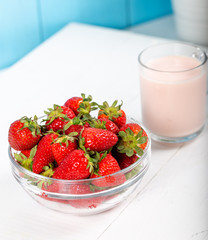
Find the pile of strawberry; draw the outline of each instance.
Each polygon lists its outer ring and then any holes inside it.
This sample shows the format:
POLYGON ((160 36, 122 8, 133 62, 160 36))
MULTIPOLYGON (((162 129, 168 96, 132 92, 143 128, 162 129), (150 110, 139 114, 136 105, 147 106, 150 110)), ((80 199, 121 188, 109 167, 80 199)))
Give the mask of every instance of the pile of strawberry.
MULTIPOLYGON (((32 172, 56 179, 76 180, 90 178, 96 178, 117 172, 129 166, 138 160, 146 146, 148 140, 146 132, 136 123, 126 123, 126 114, 122 108, 122 104, 118 105, 116 100, 111 106, 106 102, 100 105, 92 101, 92 97, 81 94, 81 97, 73 97, 67 100, 62 106, 56 105, 44 112, 46 116, 41 122, 36 116, 33 118, 23 117, 10 125, 8 139, 10 146, 17 151, 14 155, 18 163, 23 167, 32 172), (94 109, 98 111, 97 117, 93 117, 91 114, 94 109)), ((107 183, 113 185, 117 185, 127 180, 123 177, 119 182, 107 183)), ((107 186, 99 181, 99 187, 107 186)))

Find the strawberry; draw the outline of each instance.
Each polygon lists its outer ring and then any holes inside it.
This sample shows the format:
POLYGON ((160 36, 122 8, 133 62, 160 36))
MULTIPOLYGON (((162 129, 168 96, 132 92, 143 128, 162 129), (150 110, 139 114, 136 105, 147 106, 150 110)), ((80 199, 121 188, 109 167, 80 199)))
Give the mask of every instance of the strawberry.
POLYGON ((53 175, 53 178, 58 179, 75 180, 79 179, 83 179, 87 178, 90 174, 91 169, 90 167, 90 163, 89 159, 90 159, 89 155, 84 152, 83 150, 78 149, 70 152, 64 159, 61 163, 56 169, 53 175))
POLYGON ((110 131, 103 129, 95 128, 91 128, 85 128, 82 133, 81 136, 81 141, 84 141, 84 144, 83 144, 85 148, 94 151, 98 151, 98 152, 102 151, 107 150, 112 147, 117 143, 118 139, 117 135, 110 131))
POLYGON ((39 188, 45 191, 51 192, 55 192, 58 193, 60 188, 58 184, 58 183, 53 182, 52 180, 46 181, 43 180, 39 182, 38 185, 39 188))
POLYGON ((139 145, 137 146, 144 150, 146 148, 148 140, 147 135, 147 134, 144 130, 139 124, 135 123, 127 123, 126 125, 121 128, 120 127, 120 131, 126 131, 127 128, 130 128, 132 132, 133 132, 135 136, 142 131, 142 133, 141 137, 145 137, 142 139, 144 139, 144 143, 137 144, 139 145))
POLYGON ((68 204, 68 201, 66 200, 54 198, 48 196, 48 193, 64 193, 64 194, 68 193, 68 189, 64 183, 50 180, 47 181, 43 180, 38 183, 38 187, 42 190, 47 192, 43 192, 41 195, 38 195, 42 198, 47 199, 45 200, 61 203, 68 204))
POLYGON ((72 109, 76 116, 77 115, 79 114, 78 110, 80 103, 84 102, 83 101, 83 98, 81 97, 73 97, 69 99, 64 103, 64 107, 65 106, 71 109, 72 109))
POLYGON ((92 127, 90 125, 86 120, 84 123, 84 128, 92 127))
POLYGON ((21 153, 20 154, 14 153, 14 156, 18 163, 23 167, 28 170, 32 171, 32 165, 33 159, 36 153, 37 149, 37 145, 30 150, 25 150, 21 151, 21 153))
POLYGON ((127 168, 128 167, 134 163, 140 158, 135 154, 130 157, 128 157, 125 153, 121 153, 117 152, 115 153, 113 153, 113 155, 116 159, 121 169, 127 168))
MULTIPOLYGON (((134 154, 130 157, 129 157, 124 153, 120 153, 114 150, 113 148, 113 155, 117 160, 120 167, 122 169, 126 168, 133 164, 137 161, 139 161, 139 156, 136 154, 134 154)), ((126 180, 131 179, 140 172, 143 166, 139 163, 137 163, 135 167, 134 165, 134 168, 132 168, 125 174, 126 180)))
POLYGON ((77 132, 77 136, 79 136, 81 131, 82 131, 83 128, 88 127, 90 126, 88 122, 85 122, 80 119, 81 118, 75 117, 69 121, 64 127, 64 131, 66 135, 67 135, 72 132, 77 132))
POLYGON ((17 120, 10 125, 8 136, 8 140, 10 145, 13 149, 21 151, 24 150, 29 150, 33 148, 39 141, 41 137, 41 129, 37 122, 37 117, 35 116, 33 121, 31 118, 24 117, 19 120, 17 120))
POLYGON ((79 115, 80 117, 84 115, 88 115, 91 111, 97 109, 97 107, 95 107, 97 104, 93 102, 90 101, 92 101, 92 97, 90 94, 87 98, 85 95, 86 94, 81 94, 82 97, 73 97, 67 100, 64 104, 64 106, 71 108, 74 111, 75 115, 79 115))
POLYGON ((42 169, 50 163, 54 161, 54 158, 52 150, 52 144, 55 138, 56 140, 57 136, 58 135, 51 133, 50 134, 43 136, 38 145, 36 154, 35 155, 33 160, 33 164, 32 169, 34 173, 40 173, 45 169, 42 169))
POLYGON ((146 148, 148 140, 147 138, 147 134, 144 130, 139 124, 135 123, 129 123, 127 124, 120 129, 120 131, 126 131, 127 128, 130 128, 134 134, 135 136, 141 131, 142 131, 142 135, 141 136, 146 138, 143 139, 146 139, 145 143, 138 144, 138 146, 144 150, 146 148))
POLYGON ((125 112, 121 109, 122 104, 121 104, 117 106, 116 107, 118 100, 114 101, 112 105, 110 107, 109 105, 106 101, 102 103, 104 104, 103 105, 99 105, 100 111, 99 109, 98 115, 98 119, 102 118, 106 118, 111 120, 112 121, 120 128, 126 124, 126 116, 125 112))
POLYGON ((101 158, 99 163, 98 161, 98 167, 97 171, 95 170, 93 174, 89 177, 92 178, 97 178, 101 176, 107 176, 105 177, 93 182, 93 184, 99 187, 109 187, 119 185, 125 182, 126 181, 125 177, 122 173, 117 175, 109 175, 115 173, 121 170, 115 158, 110 154, 101 154, 101 158))
MULTIPOLYGON (((62 187, 64 191, 63 184, 59 184, 58 182, 51 180, 53 179, 49 180, 48 179, 46 180, 40 180, 37 184, 38 187, 43 190, 50 192, 55 192, 59 193, 59 190, 60 192, 62 187)), ((49 165, 43 167, 43 171, 39 174, 42 176, 44 176, 50 178, 53 176, 55 169, 55 162, 51 163, 47 164, 49 165)))
POLYGON ((64 127, 69 121, 69 120, 74 118, 75 116, 74 112, 69 108, 64 106, 62 106, 54 105, 54 108, 49 108, 47 112, 46 110, 45 112, 47 115, 47 119, 42 120, 45 121, 46 121, 46 129, 48 130, 52 129, 55 132, 60 131, 58 132, 62 132, 62 131, 64 127))
POLYGON ((80 133, 84 127, 83 125, 71 125, 65 132, 66 135, 70 134, 72 132, 76 132, 78 137, 80 134, 80 133))
POLYGON ((93 123, 93 125, 95 128, 99 128, 106 129, 116 134, 118 133, 119 129, 117 125, 112 121, 106 118, 98 118, 100 119, 96 119, 93 123))
POLYGON ((66 156, 67 155, 73 150, 77 148, 77 142, 75 138, 74 139, 73 134, 69 135, 61 135, 57 138, 55 140, 51 147, 52 147, 52 151, 55 159, 58 165, 60 165, 60 164, 66 156))
POLYGON ((118 142, 116 146, 118 152, 123 153, 124 153, 129 157, 133 156, 135 153, 139 155, 140 157, 143 153, 143 149, 146 147, 147 141, 147 136, 143 129, 137 124, 135 123, 130 123, 128 124, 127 124, 121 128, 118 134, 119 138, 118 142), (132 128, 135 132, 134 132, 130 129, 132 128))
MULTIPOLYGON (((95 208, 106 198, 104 197, 95 197, 89 198, 88 196, 85 198, 69 200, 68 203, 72 206, 76 208, 95 208)), ((89 185, 83 184, 79 183, 81 184, 75 184, 70 186, 68 193, 70 194, 74 194, 78 195, 83 194, 88 194, 93 193, 89 185)))
POLYGON ((65 132, 66 135, 70 134, 72 132, 76 132, 77 134, 77 136, 79 136, 82 130, 83 128, 84 130, 84 126, 82 125, 71 125, 65 132))
POLYGON ((32 149, 28 150, 22 150, 21 153, 22 154, 28 158, 29 158, 31 150, 32 149))

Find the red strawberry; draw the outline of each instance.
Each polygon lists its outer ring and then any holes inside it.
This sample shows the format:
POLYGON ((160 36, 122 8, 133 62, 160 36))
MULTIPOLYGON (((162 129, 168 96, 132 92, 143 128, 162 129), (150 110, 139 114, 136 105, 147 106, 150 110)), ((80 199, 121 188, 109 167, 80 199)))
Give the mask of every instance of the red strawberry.
POLYGON ((45 112, 48 116, 46 120, 43 121, 46 121, 46 129, 48 130, 52 129, 55 132, 57 132, 59 129, 61 133, 64 127, 69 121, 69 120, 74 118, 75 116, 74 112, 69 108, 64 106, 62 106, 54 105, 54 106, 53 110, 52 108, 47 109, 50 111, 45 111, 45 112))
POLYGON ((81 94, 82 97, 73 97, 69 99, 65 102, 64 106, 71 108, 77 116, 79 114, 80 117, 85 115, 89 115, 89 113, 93 110, 97 109, 97 107, 95 107, 97 104, 93 102, 90 101, 92 101, 92 97, 90 94, 87 98, 85 95, 86 94, 81 94))
POLYGON ((19 154, 15 153, 14 156, 18 163, 23 167, 28 170, 32 171, 32 165, 33 159, 36 153, 37 149, 37 145, 30 150, 25 150, 21 151, 21 153, 19 154))
POLYGON ((88 159, 90 159, 88 157, 83 150, 78 150, 78 149, 70 152, 64 159, 61 163, 56 169, 53 175, 53 178, 60 179, 72 180, 83 179, 87 178, 90 174, 90 164, 88 159))
POLYGON ((81 131, 82 131, 83 128, 91 126, 89 125, 90 124, 86 122, 86 123, 79 118, 77 117, 76 117, 72 119, 64 126, 64 131, 66 135, 67 135, 72 132, 76 132, 78 133, 77 136, 79 136, 81 131))
POLYGON ((103 105, 99 105, 100 110, 99 111, 98 115, 98 119, 102 118, 106 118, 111 120, 120 128, 126 124, 126 116, 125 112, 121 109, 122 104, 117 106, 117 100, 111 105, 113 106, 108 106, 110 105, 106 102, 103 102, 103 105))
POLYGON ((146 147, 147 141, 147 137, 142 128, 138 124, 137 129, 141 128, 140 129, 140 130, 137 134, 132 131, 130 127, 132 126, 136 127, 136 123, 132 125, 131 123, 129 124, 127 126, 127 124, 123 127, 121 128, 118 134, 119 138, 118 142, 116 146, 118 152, 123 153, 124 153, 129 157, 133 156, 134 154, 138 154, 140 157, 143 153, 143 148, 146 147))
POLYGON ((99 118, 99 119, 94 121, 94 126, 95 128, 99 128, 106 129, 116 134, 118 133, 119 129, 117 125, 112 121, 106 118, 99 118))
POLYGON ((84 146, 87 150, 88 148, 93 151, 98 151, 98 152, 102 151, 107 150, 112 147, 117 143, 118 139, 117 135, 108 130, 96 128, 85 128, 82 133, 81 135, 83 140, 84 140, 84 146))
POLYGON ((43 190, 47 192, 43 192, 41 196, 40 194, 40 197, 45 199, 49 201, 57 202, 61 203, 68 204, 68 201, 66 200, 54 198, 48 196, 48 192, 51 193, 64 193, 64 194, 68 193, 68 186, 65 184, 61 182, 53 181, 46 181, 42 180, 44 181, 38 183, 38 186, 43 190))
POLYGON ((76 116, 77 115, 79 114, 78 110, 80 103, 84 102, 83 101, 83 98, 79 97, 73 97, 69 99, 64 103, 64 107, 65 106, 72 109, 76 116))
POLYGON ((129 157, 124 153, 119 153, 117 152, 112 155, 116 158, 116 159, 121 169, 127 168, 128 167, 134 163, 140 158, 135 154, 130 157, 129 157))
POLYGON ((141 143, 137 145, 144 150, 146 148, 148 140, 147 135, 147 134, 144 130, 139 124, 135 123, 129 123, 125 125, 119 130, 122 131, 126 131, 127 128, 130 128, 134 134, 136 136, 141 130, 142 132, 141 138, 142 137, 146 137, 143 139, 146 139, 145 143, 141 143))
POLYGON ((89 123, 88 122, 84 122, 84 128, 86 128, 91 127, 89 123))
POLYGON ((32 168, 34 173, 40 173, 44 170, 43 168, 48 165, 55 160, 54 159, 54 158, 52 150, 52 144, 53 140, 57 138, 57 135, 52 133, 51 134, 45 135, 40 141, 37 148, 37 151, 33 160, 33 164, 32 168))
POLYGON ((101 153, 101 160, 98 164, 98 171, 93 174, 90 178, 97 178, 100 176, 107 176, 104 178, 98 179, 98 180, 93 182, 93 184, 99 187, 109 187, 119 185, 125 182, 126 180, 126 179, 123 173, 111 176, 109 175, 117 172, 121 170, 116 160, 111 154, 107 154, 103 159, 101 153))
POLYGON ((8 140, 10 145, 13 149, 22 151, 23 150, 29 150, 33 148, 39 141, 41 137, 41 129, 37 122, 37 117, 35 116, 33 121, 31 118, 24 117, 19 120, 17 120, 10 125, 8 136, 8 140))
POLYGON ((22 154, 28 158, 29 158, 31 150, 32 149, 28 150, 22 150, 21 153, 22 154))
MULTIPOLYGON (((104 197, 96 197, 90 198, 87 196, 86 198, 70 200, 68 202, 70 205, 76 208, 95 208, 106 198, 104 197)), ((69 194, 74 194, 78 195, 83 194, 88 194, 92 193, 92 192, 89 185, 83 184, 78 184, 74 185, 71 185, 69 189, 69 194)))
POLYGON ((77 132, 77 134, 79 137, 80 133, 84 127, 85 126, 79 125, 72 125, 65 131, 65 135, 66 133, 67 135, 72 132, 77 132))
POLYGON ((52 145, 52 151, 55 159, 58 165, 60 165, 60 164, 66 156, 67 155, 73 150, 77 148, 77 143, 76 139, 72 136, 68 135, 62 135, 64 136, 59 136, 59 137, 55 139, 55 141, 52 145))

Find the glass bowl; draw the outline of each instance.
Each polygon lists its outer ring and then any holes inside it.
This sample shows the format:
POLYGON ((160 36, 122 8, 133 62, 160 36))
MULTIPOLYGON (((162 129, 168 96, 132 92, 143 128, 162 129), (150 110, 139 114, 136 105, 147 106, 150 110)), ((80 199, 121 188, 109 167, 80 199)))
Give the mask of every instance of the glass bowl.
MULTIPOLYGON (((151 154, 151 140, 148 133, 143 126, 141 127, 147 132, 148 142, 143 154, 135 163, 120 171, 110 175, 102 177, 82 180, 62 180, 45 177, 27 170, 20 165, 14 158, 14 151, 9 145, 9 155, 11 163, 12 173, 17 181, 30 196, 43 206, 61 212, 79 215, 88 215, 102 212, 112 208, 128 198, 131 194, 138 186, 149 167, 151 154)), ((129 122, 137 122, 132 120, 129 122)))

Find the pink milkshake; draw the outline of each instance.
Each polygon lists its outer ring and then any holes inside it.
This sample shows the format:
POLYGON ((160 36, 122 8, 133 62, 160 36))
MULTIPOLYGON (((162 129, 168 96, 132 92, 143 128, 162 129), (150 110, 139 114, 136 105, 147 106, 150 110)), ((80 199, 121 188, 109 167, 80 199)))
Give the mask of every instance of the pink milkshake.
MULTIPOLYGON (((205 123, 206 111, 206 92, 207 70, 207 66, 206 64, 207 58, 205 54, 199 56, 203 59, 198 59, 196 55, 198 52, 192 50, 192 54, 187 54, 187 57, 177 46, 177 55, 173 52, 169 55, 167 51, 171 52, 174 48, 170 46, 166 50, 166 54, 163 55, 162 50, 158 51, 158 54, 155 53, 148 59, 147 55, 142 58, 142 54, 146 54, 145 51, 140 55, 140 81, 141 91, 142 113, 142 118, 143 124, 152 132, 153 139, 161 141, 174 142, 181 142, 186 141, 196 136, 202 129, 205 123)), ((193 48, 193 46, 188 46, 188 48, 193 48)))

